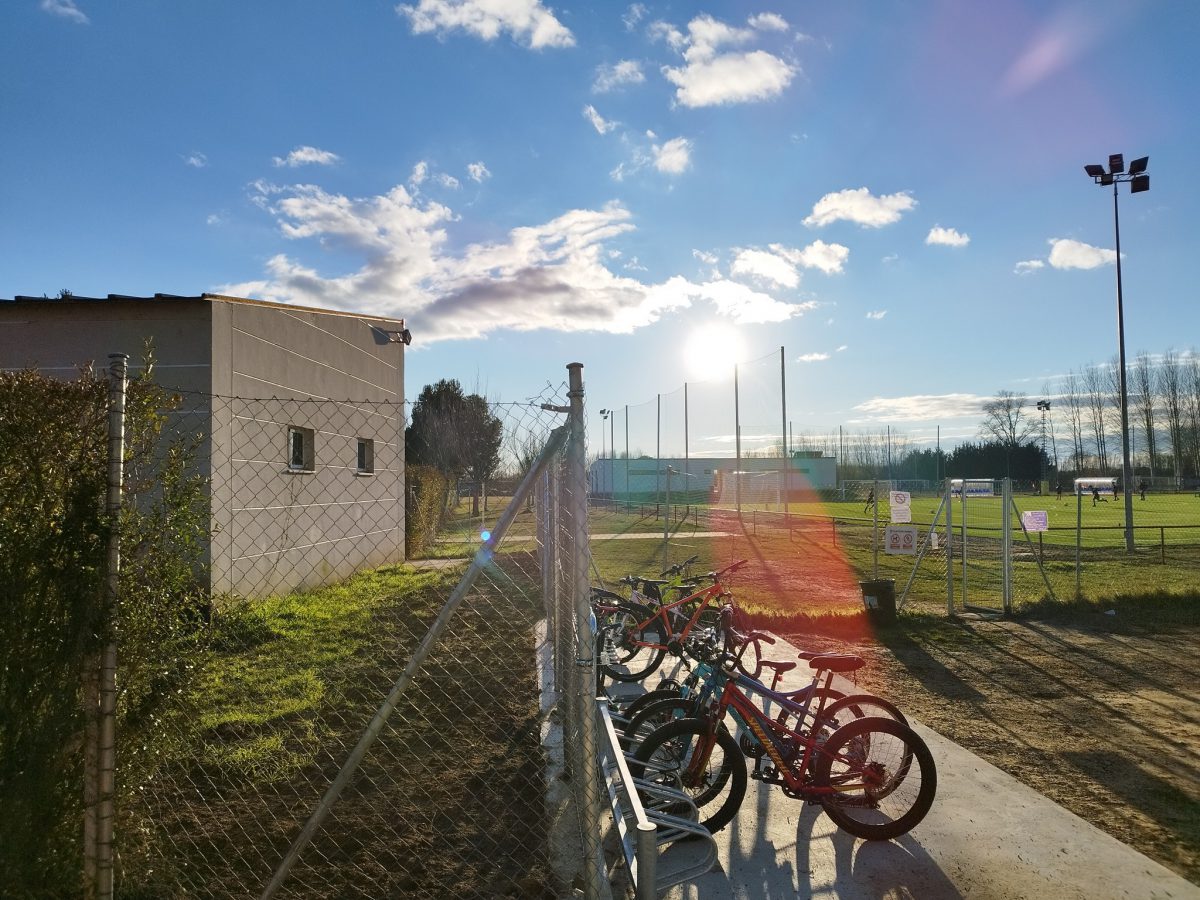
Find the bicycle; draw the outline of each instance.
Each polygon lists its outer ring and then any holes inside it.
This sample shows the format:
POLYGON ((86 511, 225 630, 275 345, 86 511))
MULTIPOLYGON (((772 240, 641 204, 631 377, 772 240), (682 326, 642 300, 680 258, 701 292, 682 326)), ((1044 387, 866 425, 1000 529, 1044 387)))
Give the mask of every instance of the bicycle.
POLYGON ((675 655, 682 654, 683 644, 697 628, 717 629, 720 625, 720 613, 711 607, 712 601, 727 597, 722 580, 747 565, 747 560, 740 560, 721 570, 710 572, 700 577, 713 580, 711 585, 670 603, 664 603, 654 609, 622 600, 606 611, 603 617, 597 612, 598 629, 603 631, 610 654, 614 653, 619 666, 603 663, 600 671, 615 680, 628 682, 642 680, 657 669, 668 651, 675 655), (688 615, 681 611, 685 607, 695 610, 688 615))
POLYGON ((755 760, 753 778, 779 786, 787 797, 819 803, 839 828, 867 840, 888 840, 908 832, 926 816, 936 795, 936 770, 930 749, 910 727, 894 719, 871 716, 854 719, 830 732, 821 726, 825 697, 816 690, 823 679, 828 688, 835 673, 853 672, 865 664, 861 657, 837 654, 819 655, 808 662, 814 673, 810 698, 799 705, 734 671, 727 654, 720 654, 717 667, 723 674, 722 691, 701 716, 674 721, 649 734, 634 753, 633 775, 679 781, 700 807, 719 801, 702 824, 715 833, 732 821, 745 795, 749 777, 740 745, 722 724, 726 714, 734 711, 763 749, 755 760), (754 704, 745 691, 761 695, 785 708, 790 716, 773 718, 754 704))
MULTIPOLYGON (((790 691, 779 691, 778 687, 783 675, 797 667, 798 663, 762 660, 761 665, 774 671, 770 688, 746 672, 740 661, 745 642, 752 636, 774 645, 775 639, 764 631, 741 634, 727 624, 728 610, 722 610, 727 658, 743 674, 753 679, 752 691, 778 694, 792 702, 775 715, 781 724, 786 724, 799 708, 811 709, 811 700, 819 694, 824 708, 810 713, 813 725, 830 732, 854 718, 881 716, 907 724, 907 719, 898 707, 881 697, 864 693, 846 694, 828 684, 819 687, 815 682, 790 691)), ((642 696, 623 710, 625 736, 632 744, 672 720, 700 716, 713 695, 723 685, 721 673, 709 664, 701 653, 694 668, 683 662, 690 672, 681 684, 672 682, 642 696)), ((733 715, 740 748, 746 756, 757 759, 762 753, 762 746, 750 736, 745 722, 734 710, 733 715)), ((798 657, 803 660, 811 660, 823 654, 801 651, 798 657)), ((769 711, 765 702, 764 713, 769 711)))

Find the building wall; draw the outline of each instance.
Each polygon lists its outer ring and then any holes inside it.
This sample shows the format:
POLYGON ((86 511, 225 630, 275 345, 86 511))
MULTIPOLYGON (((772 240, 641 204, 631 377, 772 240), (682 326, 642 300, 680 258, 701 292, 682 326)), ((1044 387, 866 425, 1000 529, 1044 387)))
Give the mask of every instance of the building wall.
MULTIPOLYGON (((591 466, 589 491, 595 496, 652 500, 665 494, 668 484, 667 467, 673 470, 670 476, 670 489, 673 495, 684 494, 694 499, 698 496, 708 497, 718 482, 725 484, 727 493, 732 483, 732 472, 742 471, 743 488, 746 492, 755 481, 755 475, 760 473, 774 485, 782 486, 785 461, 781 458, 756 458, 745 458, 739 462, 734 458, 612 459, 594 460, 591 466)), ((836 487, 836 461, 831 457, 794 457, 786 462, 789 488, 794 498, 797 493, 836 487)))
POLYGON ((390 342, 385 329, 399 327, 392 321, 274 306, 213 300, 213 393, 232 398, 213 425, 222 445, 229 448, 225 478, 214 477, 214 590, 255 596, 317 586, 340 580, 361 569, 404 561, 403 344, 390 342), (315 462, 310 472, 288 469, 288 426, 312 430, 315 462), (357 472, 358 438, 373 441, 374 473, 357 472))
POLYGON ((34 367, 53 377, 72 378, 83 363, 106 369, 110 352, 128 353, 131 373, 140 370, 146 338, 153 338, 156 382, 183 395, 181 409, 171 415, 178 427, 205 435, 197 456, 210 482, 212 529, 208 551, 212 591, 256 597, 334 582, 360 569, 404 561, 403 344, 389 342, 386 330, 401 327, 394 321, 213 297, 202 298, 0 301, 0 368, 34 367), (287 466, 289 425, 313 430, 316 462, 311 472, 293 472, 287 466), (357 439, 374 441, 374 474, 357 473, 357 439))

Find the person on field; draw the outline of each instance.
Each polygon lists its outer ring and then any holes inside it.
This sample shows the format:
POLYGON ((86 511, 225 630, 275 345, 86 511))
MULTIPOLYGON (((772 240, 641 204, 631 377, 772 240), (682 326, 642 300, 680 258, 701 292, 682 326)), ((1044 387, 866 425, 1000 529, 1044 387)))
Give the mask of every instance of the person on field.
POLYGON ((869 493, 864 507, 864 512, 870 511, 872 507, 875 503, 875 493, 873 488, 869 493))
POLYGON ((1056 482, 1056 498, 1059 502, 1062 499, 1063 489, 1061 481, 1056 482))
MULTIPOLYGON (((1097 503, 1101 501, 1102 499, 1097 485, 1093 485, 1092 489, 1092 493, 1093 505, 1095 507, 1097 503)), ((1107 502, 1106 500, 1103 502, 1107 502)))
POLYGON ((1146 498, 1147 483, 1144 479, 1139 482, 1138 488, 1140 500, 1144 501, 1146 498))

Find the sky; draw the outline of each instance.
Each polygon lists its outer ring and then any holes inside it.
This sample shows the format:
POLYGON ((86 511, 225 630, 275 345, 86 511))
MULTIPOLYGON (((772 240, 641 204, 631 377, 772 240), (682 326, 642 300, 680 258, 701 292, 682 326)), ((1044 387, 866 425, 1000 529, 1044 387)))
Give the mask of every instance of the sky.
POLYGON ((564 380, 568 362, 583 363, 592 451, 631 428, 632 449, 715 454, 732 443, 735 363, 740 427, 749 447, 792 433, 893 429, 915 444, 975 437, 982 402, 1004 389, 1039 397, 1053 377, 1117 354, 1112 190, 1093 185, 1082 166, 1149 155, 1150 192, 1119 195, 1127 354, 1200 344, 1200 310, 1189 267, 1197 262, 1200 179, 1188 175, 1200 137, 1197 97, 1200 7, 1190 0, 729 2, 551 3, 528 0, 165 2, 161 0, 5 0, 0 18, 0 295, 216 293, 403 318, 414 336, 406 357, 407 399, 442 377, 499 401, 520 401, 564 380))

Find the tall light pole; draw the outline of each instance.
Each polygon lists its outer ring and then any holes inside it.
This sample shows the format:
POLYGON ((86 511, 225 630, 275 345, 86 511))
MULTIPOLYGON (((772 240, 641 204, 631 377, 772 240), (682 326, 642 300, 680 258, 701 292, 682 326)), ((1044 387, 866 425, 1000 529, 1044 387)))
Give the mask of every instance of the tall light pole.
POLYGON ((1048 478, 1046 476, 1046 468, 1048 459, 1046 451, 1046 415, 1049 410, 1051 405, 1049 400, 1039 400, 1037 403, 1037 408, 1041 413, 1041 444, 1042 456, 1041 467, 1043 475, 1042 481, 1045 483, 1047 495, 1049 492, 1048 478))
POLYGON ((1126 173, 1122 154, 1110 155, 1108 171, 1101 165, 1085 165, 1085 172, 1098 184, 1105 186, 1112 185, 1113 193, 1117 288, 1117 310, 1119 353, 1119 380, 1122 435, 1122 487, 1125 497, 1125 529, 1126 549, 1129 554, 1134 552, 1132 488, 1132 474, 1130 453, 1123 312, 1122 277, 1119 227, 1118 198, 1118 183, 1129 182, 1131 193, 1149 191, 1148 156, 1134 160, 1126 173))
MULTIPOLYGON (((610 425, 610 440, 612 459, 615 460, 615 442, 611 440, 612 434, 612 418, 614 413, 614 409, 601 409, 600 414, 603 421, 608 421, 610 425)), ((609 465, 609 477, 611 480, 609 495, 611 499, 615 494, 615 461, 609 465)), ((601 430, 602 442, 602 451, 601 458, 604 459, 604 444, 603 423, 601 430)))
MULTIPOLYGON (((606 458, 605 441, 604 429, 602 424, 601 432, 602 442, 602 448, 601 459, 606 458)), ((601 409, 600 414, 603 421, 607 422, 612 411, 608 409, 601 409)))

